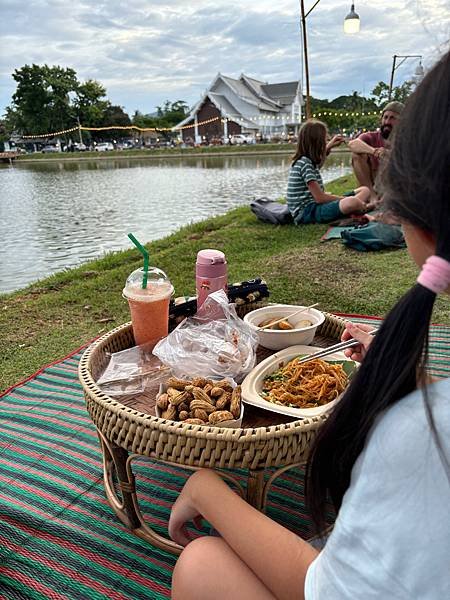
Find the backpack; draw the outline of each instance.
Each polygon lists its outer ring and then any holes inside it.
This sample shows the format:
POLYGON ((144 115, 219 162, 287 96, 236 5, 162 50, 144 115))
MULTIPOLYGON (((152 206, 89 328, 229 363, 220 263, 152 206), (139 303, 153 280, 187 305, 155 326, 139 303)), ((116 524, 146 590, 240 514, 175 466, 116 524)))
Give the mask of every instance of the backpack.
POLYGON ((380 250, 388 248, 405 248, 406 244, 400 226, 396 225, 391 225, 378 222, 370 222, 370 223, 350 229, 341 232, 341 236, 343 243, 348 247, 361 251, 380 250))
POLYGON ((271 200, 267 198, 260 198, 250 202, 250 207, 252 211, 258 219, 264 222, 279 225, 293 223, 293 218, 289 211, 288 206, 279 202, 271 200))

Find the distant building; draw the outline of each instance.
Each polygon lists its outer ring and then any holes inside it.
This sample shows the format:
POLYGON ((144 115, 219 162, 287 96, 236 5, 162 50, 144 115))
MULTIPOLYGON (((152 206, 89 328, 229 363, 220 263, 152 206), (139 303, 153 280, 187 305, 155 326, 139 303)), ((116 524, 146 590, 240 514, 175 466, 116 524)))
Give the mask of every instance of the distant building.
POLYGON ((301 93, 298 81, 271 84, 251 78, 243 74, 237 80, 219 73, 209 88, 184 120, 177 124, 174 129, 179 131, 184 141, 194 141, 195 143, 208 142, 214 139, 226 141, 236 134, 248 134, 270 138, 275 136, 284 137, 290 132, 296 133, 299 125, 301 113, 301 93))

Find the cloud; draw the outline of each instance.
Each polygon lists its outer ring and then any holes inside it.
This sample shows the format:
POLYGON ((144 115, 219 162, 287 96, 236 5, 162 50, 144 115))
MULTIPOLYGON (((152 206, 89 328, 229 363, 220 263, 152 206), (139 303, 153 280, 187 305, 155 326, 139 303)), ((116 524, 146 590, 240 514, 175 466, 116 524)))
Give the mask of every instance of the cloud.
MULTIPOLYGON (((301 46, 299 6, 298 0, 259 0, 257 4, 246 0, 193 0, 189 3, 179 0, 80 0, 28 0, 26 10, 15 0, 2 0, 0 31, 4 47, 12 50, 0 55, 0 109, 9 104, 15 88, 11 73, 25 64, 57 64, 75 69, 80 80, 97 79, 106 86, 110 100, 132 113, 135 109, 150 113, 165 100, 184 100, 193 105, 219 72, 237 77, 242 72, 265 81, 274 82, 297 80, 301 73, 301 46)), ((378 0, 377 4, 362 0, 356 4, 362 25, 361 34, 346 37, 342 31, 343 19, 350 7, 349 0, 336 0, 316 7, 307 18, 308 44, 312 95, 330 98, 356 90, 368 94, 378 81, 389 79, 393 54, 423 54, 425 65, 431 65, 449 38, 448 0, 427 0, 426 4, 417 0, 378 0)), ((396 72, 396 81, 401 82, 413 73, 416 63, 410 58, 396 72)))

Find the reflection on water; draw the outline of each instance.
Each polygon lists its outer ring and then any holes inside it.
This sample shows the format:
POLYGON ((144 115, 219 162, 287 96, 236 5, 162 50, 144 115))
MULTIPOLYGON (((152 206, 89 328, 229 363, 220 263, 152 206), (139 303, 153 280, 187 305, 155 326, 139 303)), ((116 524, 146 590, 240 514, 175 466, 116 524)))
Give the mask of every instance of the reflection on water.
MULTIPOLYGON (((144 160, 140 159, 112 159, 21 164, 0 167, 0 220, 4 237, 0 248, 0 292, 12 291, 64 268, 71 267, 100 256, 106 252, 131 247, 126 233, 133 232, 139 240, 147 241, 163 237, 183 225, 226 212, 232 208, 247 204, 256 197, 266 196, 274 199, 284 196, 290 160, 288 155, 256 156, 198 157, 144 160)), ((325 182, 350 172, 349 154, 337 153, 329 158, 323 172, 325 182)))

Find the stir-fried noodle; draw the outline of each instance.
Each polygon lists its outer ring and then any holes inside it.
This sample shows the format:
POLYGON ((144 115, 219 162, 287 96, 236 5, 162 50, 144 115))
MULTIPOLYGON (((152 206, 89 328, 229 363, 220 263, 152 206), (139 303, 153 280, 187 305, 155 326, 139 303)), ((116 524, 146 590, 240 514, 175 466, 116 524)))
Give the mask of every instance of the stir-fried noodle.
POLYGON ((331 364, 319 359, 312 360, 308 362, 299 364, 299 358, 295 358, 269 376, 264 379, 262 393, 264 399, 273 403, 300 408, 308 408, 323 405, 335 399, 345 388, 348 382, 348 377, 341 364, 331 364))

